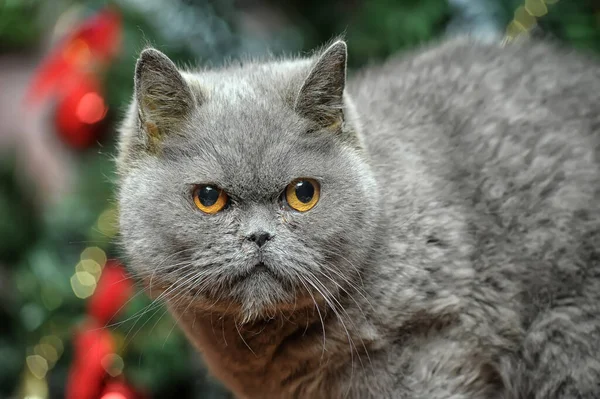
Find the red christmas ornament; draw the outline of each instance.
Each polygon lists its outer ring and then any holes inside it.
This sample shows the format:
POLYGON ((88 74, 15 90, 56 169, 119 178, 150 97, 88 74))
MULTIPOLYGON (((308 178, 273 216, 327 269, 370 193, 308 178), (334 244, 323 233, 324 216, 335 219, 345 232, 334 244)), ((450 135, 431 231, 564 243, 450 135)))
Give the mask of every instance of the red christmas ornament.
POLYGON ((55 120, 59 136, 67 144, 76 149, 82 149, 88 147, 97 141, 102 130, 99 125, 108 111, 99 83, 99 74, 118 52, 121 35, 121 19, 119 13, 110 7, 84 21, 71 32, 50 54, 41 64, 33 79, 25 98, 27 107, 32 107, 53 94, 58 98, 55 120))
POLYGON ((74 74, 90 73, 102 65, 110 61, 118 52, 121 35, 121 19, 116 10, 109 8, 84 21, 71 32, 50 54, 42 63, 35 75, 26 97, 27 105, 34 105, 50 94, 65 94, 69 87, 68 83, 74 74))
POLYGON ((55 115, 55 122, 59 136, 65 143, 76 149, 83 149, 93 145, 99 138, 101 130, 101 123, 105 116, 108 110, 103 97, 100 91, 100 86, 95 77, 88 75, 74 75, 68 83, 69 89, 59 101, 55 115))
POLYGON ((103 270, 95 291, 88 304, 88 313, 99 323, 103 325, 107 323, 119 312, 133 292, 133 284, 122 265, 118 261, 108 261, 103 270))
POLYGON ((74 346, 74 357, 68 378, 66 399, 139 399, 143 398, 121 380, 111 380, 106 369, 106 359, 115 353, 115 342, 109 330, 103 327, 119 312, 133 292, 133 285, 120 262, 112 260, 105 265, 93 295, 88 302, 88 314, 90 318, 75 335, 74 346))
POLYGON ((109 331, 103 328, 99 328, 97 323, 92 322, 86 324, 83 329, 76 333, 74 344, 74 348, 75 352, 68 379, 66 390, 66 399, 97 399, 101 392, 107 374, 102 362, 105 357, 114 353, 114 341, 109 331))
POLYGON ((67 42, 72 44, 78 41, 82 41, 87 44, 92 57, 102 62, 106 62, 113 58, 118 52, 121 36, 121 18, 119 13, 113 8, 107 8, 82 23, 72 34, 67 42))
POLYGON ((120 380, 115 380, 109 382, 106 386, 101 395, 99 399, 143 399, 144 396, 137 392, 124 381, 120 380))

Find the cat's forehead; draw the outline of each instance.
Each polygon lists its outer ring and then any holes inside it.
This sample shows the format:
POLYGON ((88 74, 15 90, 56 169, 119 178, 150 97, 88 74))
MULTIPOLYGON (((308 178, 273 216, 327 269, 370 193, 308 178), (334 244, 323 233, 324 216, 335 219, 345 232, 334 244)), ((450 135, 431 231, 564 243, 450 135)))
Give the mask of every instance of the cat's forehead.
POLYGON ((293 108, 294 102, 310 68, 310 63, 306 60, 263 63, 253 63, 236 65, 226 68, 207 71, 186 76, 186 80, 191 83, 192 89, 198 91, 203 100, 202 108, 212 113, 213 116, 223 119, 221 113, 227 113, 232 118, 241 113, 253 113, 258 117, 280 116, 282 112, 293 108))
POLYGON ((252 128, 246 128, 243 134, 215 134, 198 137, 184 146, 168 147, 165 153, 176 170, 186 172, 186 183, 196 184, 212 182, 227 190, 231 194, 244 200, 257 199, 264 199, 278 193, 294 179, 302 177, 318 178, 327 172, 326 161, 332 157, 333 149, 330 141, 321 143, 299 135, 297 140, 290 139, 288 132, 280 130, 271 130, 272 136, 264 135, 265 128, 259 132, 252 128))
POLYGON ((293 100, 289 99, 289 94, 283 90, 268 90, 239 82, 233 87, 224 85, 216 88, 219 92, 210 96, 191 119, 192 126, 190 139, 199 138, 204 142, 208 140, 214 145, 240 149, 241 154, 253 158, 262 156, 264 151, 296 141, 306 128, 306 122, 293 111, 293 100))
POLYGON ((252 106, 248 103, 248 108, 237 110, 232 107, 231 112, 215 113, 207 106, 206 114, 198 118, 195 126, 190 126, 189 136, 166 147, 165 154, 179 170, 183 170, 188 174, 187 183, 214 182, 241 198, 264 198, 276 193, 294 179, 302 177, 311 177, 316 178, 323 175, 325 160, 330 159, 335 151, 332 141, 322 137, 315 137, 308 133, 306 128, 292 112, 273 115, 271 110, 256 104, 252 106))
POLYGON ((216 182, 245 196, 279 190, 293 178, 315 175, 324 151, 328 151, 329 145, 308 135, 309 123, 297 114, 293 108, 294 97, 300 88, 307 71, 308 63, 289 62, 274 64, 241 66, 220 71, 203 73, 193 76, 184 76, 192 86, 204 91, 204 101, 189 120, 184 137, 175 137, 167 145, 167 152, 174 155, 175 159, 187 163, 186 169, 194 173, 193 179, 216 182))
POLYGON ((319 167, 326 151, 331 151, 331 141, 311 137, 301 119, 291 111, 265 104, 238 99, 227 104, 221 103, 213 107, 207 104, 206 108, 193 119, 185 137, 170 142, 165 148, 165 154, 178 166, 191 173, 190 180, 197 182, 214 182, 237 193, 243 197, 263 195, 278 191, 292 179, 305 176, 313 177, 320 174, 319 167))
POLYGON ((263 64, 232 68, 221 71, 209 72, 192 77, 186 76, 187 80, 193 79, 193 87, 202 91, 203 100, 190 120, 187 140, 198 141, 200 145, 208 145, 218 148, 225 148, 237 155, 237 159, 248 162, 263 158, 267 152, 279 151, 284 147, 289 147, 307 128, 307 123, 294 110, 294 100, 302 84, 304 64, 296 62, 263 64))
POLYGON ((194 82, 196 87, 205 89, 209 91, 209 96, 230 95, 236 95, 242 93, 249 93, 253 91, 278 90, 289 87, 301 85, 309 72, 313 61, 309 59, 290 60, 265 62, 252 62, 232 64, 226 67, 192 73, 184 73, 186 80, 194 82))

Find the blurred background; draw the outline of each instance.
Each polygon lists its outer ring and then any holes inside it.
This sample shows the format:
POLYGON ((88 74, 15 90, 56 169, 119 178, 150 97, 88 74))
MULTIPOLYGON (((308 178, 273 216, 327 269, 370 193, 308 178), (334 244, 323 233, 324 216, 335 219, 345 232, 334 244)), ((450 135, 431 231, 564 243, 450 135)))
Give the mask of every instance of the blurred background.
POLYGON ((306 52, 343 32, 348 40, 351 70, 434 39, 467 32, 485 40, 501 40, 534 31, 574 47, 600 52, 600 1, 514 0, 171 0, 79 0, 0 0, 0 398, 35 398, 114 399, 174 397, 181 398, 226 398, 228 393, 206 374, 201 358, 192 350, 161 305, 152 302, 125 277, 126 260, 119 257, 114 196, 115 128, 132 94, 133 72, 137 53, 148 44, 159 48, 179 64, 218 65, 242 54, 306 52))

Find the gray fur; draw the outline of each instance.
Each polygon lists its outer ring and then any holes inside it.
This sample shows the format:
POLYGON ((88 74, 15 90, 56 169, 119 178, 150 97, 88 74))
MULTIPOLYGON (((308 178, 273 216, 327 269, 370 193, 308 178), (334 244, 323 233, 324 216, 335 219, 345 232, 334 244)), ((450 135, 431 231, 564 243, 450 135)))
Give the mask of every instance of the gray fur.
MULTIPOLYGON (((193 108, 183 113, 168 113, 173 105, 164 96, 154 114, 163 127, 155 148, 148 147, 148 134, 135 100, 122 127, 119 159, 121 228, 132 271, 162 296, 188 337, 203 353, 210 370, 241 398, 420 398, 600 398, 600 65, 596 59, 544 43, 522 43, 504 47, 458 39, 419 49, 363 71, 344 84, 346 47, 338 42, 311 58, 254 62, 198 72, 177 72, 171 63, 159 61, 154 81, 181 82, 185 100, 193 97, 193 108), (321 199, 312 210, 299 214, 281 205, 279 198, 288 183, 299 177, 312 177, 321 183, 321 199), (192 203, 192 188, 199 183, 217 184, 231 195, 231 206, 216 215, 204 215, 192 203), (274 236, 261 250, 246 237, 262 230, 274 236), (265 268, 254 267, 262 257, 265 268)), ((144 86, 144 62, 138 63, 136 99, 144 86)))

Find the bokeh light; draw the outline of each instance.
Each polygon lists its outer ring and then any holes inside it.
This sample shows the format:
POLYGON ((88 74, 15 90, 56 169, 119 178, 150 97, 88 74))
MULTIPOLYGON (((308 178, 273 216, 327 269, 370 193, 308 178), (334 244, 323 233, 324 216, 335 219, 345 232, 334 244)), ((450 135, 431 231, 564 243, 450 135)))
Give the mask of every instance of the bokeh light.
POLYGON ((108 110, 108 109, 105 105, 103 97, 96 92, 88 92, 80 99, 75 110, 75 114, 80 121, 87 124, 93 124, 98 122, 104 118, 108 110))

